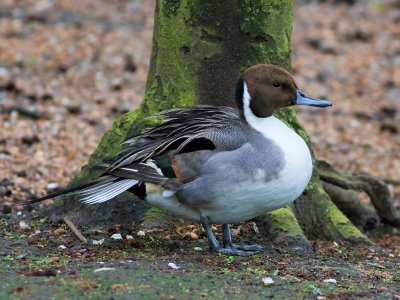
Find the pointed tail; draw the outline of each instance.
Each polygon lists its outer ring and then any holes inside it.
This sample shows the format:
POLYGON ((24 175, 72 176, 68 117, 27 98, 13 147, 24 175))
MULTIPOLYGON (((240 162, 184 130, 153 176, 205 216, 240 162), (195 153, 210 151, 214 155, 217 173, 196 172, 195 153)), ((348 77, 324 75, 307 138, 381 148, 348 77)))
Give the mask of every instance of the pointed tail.
POLYGON ((123 192, 129 189, 135 185, 139 183, 139 181, 134 179, 121 178, 114 176, 110 175, 102 176, 95 180, 86 184, 80 185, 75 187, 67 188, 58 192, 53 193, 37 199, 32 199, 24 204, 30 204, 40 202, 44 200, 50 199, 62 195, 77 195, 81 201, 88 204, 99 203, 107 201, 113 198, 123 192))

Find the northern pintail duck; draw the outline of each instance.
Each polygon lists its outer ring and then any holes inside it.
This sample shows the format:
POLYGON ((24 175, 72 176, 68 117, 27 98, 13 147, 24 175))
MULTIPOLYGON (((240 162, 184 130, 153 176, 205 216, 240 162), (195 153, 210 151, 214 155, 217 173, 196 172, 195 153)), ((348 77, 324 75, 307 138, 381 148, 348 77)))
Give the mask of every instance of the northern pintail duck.
POLYGON ((332 106, 331 102, 309 97, 298 89, 290 73, 277 66, 266 64, 260 64, 247 69, 237 83, 236 92, 236 100, 237 108, 208 106, 197 106, 167 110, 159 114, 166 121, 124 141, 126 148, 115 159, 114 163, 101 163, 95 167, 104 173, 97 179, 87 184, 69 189, 30 202, 37 202, 63 194, 71 194, 79 196, 81 201, 88 204, 100 203, 110 200, 125 191, 129 191, 139 197, 176 215, 202 224, 208 237, 211 249, 216 252, 235 255, 248 255, 260 252, 264 247, 257 245, 233 245, 228 224, 246 221, 265 213, 283 207, 298 198, 306 187, 312 174, 312 161, 309 149, 303 139, 281 121, 272 115, 275 110, 294 105, 305 105, 321 107, 332 106), (223 246, 218 242, 211 229, 211 223, 223 224, 223 246))

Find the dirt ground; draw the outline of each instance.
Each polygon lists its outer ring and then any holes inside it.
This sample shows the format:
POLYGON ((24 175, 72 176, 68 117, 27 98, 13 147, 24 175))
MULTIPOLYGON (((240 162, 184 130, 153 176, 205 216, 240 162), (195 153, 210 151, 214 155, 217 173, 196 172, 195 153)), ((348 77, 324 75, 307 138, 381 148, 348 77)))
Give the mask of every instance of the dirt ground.
POLYGON ((400 297, 399 252, 400 237, 387 234, 375 240, 376 245, 344 245, 328 241, 312 241, 313 253, 309 255, 286 252, 285 248, 275 248, 265 235, 255 232, 253 223, 233 228, 234 239, 246 243, 260 243, 268 247, 265 253, 251 257, 235 257, 210 253, 205 237, 199 226, 190 225, 153 232, 142 233, 134 224, 113 226, 109 228, 83 228, 82 234, 92 242, 88 245, 78 241, 65 224, 56 226, 44 218, 28 219, 29 228, 22 228, 20 223, 3 227, 0 242, 0 299, 22 299, 28 297, 34 299, 157 299, 242 299, 247 296, 253 299, 334 299, 365 298, 396 299, 400 297), (116 232, 122 234, 123 240, 115 240, 109 237, 116 232), (93 245, 92 240, 102 244, 93 245), (126 239, 129 234, 133 239, 126 239))
MULTIPOLYGON (((184 224, 168 230, 144 233, 134 224, 115 225, 109 228, 80 228, 89 242, 83 245, 64 223, 52 223, 49 218, 39 212, 28 212, 20 203, 34 196, 40 196, 67 184, 85 163, 115 118, 139 105, 144 93, 150 54, 154 5, 152 1, 3 0, 0 6, 0 299, 61 299, 133 299, 173 298, 180 299, 243 299, 246 295, 252 298, 325 299, 374 298, 400 299, 400 234, 398 229, 384 226, 369 234, 375 245, 351 245, 319 240, 312 241, 313 253, 308 255, 286 253, 285 248, 275 248, 263 234, 255 232, 251 223, 235 227, 235 239, 242 242, 256 242, 268 245, 266 253, 249 258, 211 254, 199 226, 184 224), (123 240, 111 239, 113 233, 122 233, 123 240)), ((400 207, 400 6, 396 0, 310 1, 295 0, 292 58, 293 72, 298 86, 311 96, 330 99, 335 105, 330 109, 320 110, 297 108, 298 116, 310 134, 317 158, 327 160, 342 171, 367 172, 391 181, 390 188, 394 204, 400 207)))

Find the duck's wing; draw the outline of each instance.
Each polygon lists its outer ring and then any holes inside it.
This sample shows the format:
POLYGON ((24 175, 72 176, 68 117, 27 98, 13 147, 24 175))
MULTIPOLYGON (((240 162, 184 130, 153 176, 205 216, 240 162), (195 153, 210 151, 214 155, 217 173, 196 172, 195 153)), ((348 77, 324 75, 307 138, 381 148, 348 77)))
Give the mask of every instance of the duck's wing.
POLYGON ((207 106, 195 106, 188 108, 171 109, 155 115, 167 119, 162 123, 150 128, 138 135, 129 138, 122 143, 127 147, 119 155, 117 159, 110 165, 110 169, 115 169, 135 162, 144 161, 165 154, 172 155, 203 150, 214 150, 221 151, 235 149, 243 137, 242 132, 245 127, 239 116, 237 110, 229 107, 223 107, 207 106))
MULTIPOLYGON (((118 178, 134 180, 145 183, 151 183, 172 191, 177 191, 184 184, 194 180, 200 175, 203 164, 213 155, 218 152, 234 150, 240 147, 245 141, 248 128, 245 123, 241 120, 237 110, 227 107, 203 106, 193 106, 195 107, 174 109, 165 111, 158 115, 165 118, 164 122, 148 129, 139 135, 128 138, 124 143, 126 148, 112 164, 103 163, 96 166, 106 174, 118 178)), ((139 196, 144 196, 144 186, 133 185, 128 190, 139 196)), ((90 200, 86 196, 85 201, 90 200)))
POLYGON ((179 189, 178 185, 192 181, 198 177, 204 163, 217 152, 234 150, 240 147, 246 140, 249 128, 240 118, 238 111, 234 108, 209 106, 202 105, 188 108, 171 109, 156 115, 165 119, 164 123, 151 127, 140 134, 126 139, 123 143, 126 147, 108 168, 105 163, 100 165, 106 174, 126 178, 130 178, 155 184, 164 188, 175 190, 179 189))

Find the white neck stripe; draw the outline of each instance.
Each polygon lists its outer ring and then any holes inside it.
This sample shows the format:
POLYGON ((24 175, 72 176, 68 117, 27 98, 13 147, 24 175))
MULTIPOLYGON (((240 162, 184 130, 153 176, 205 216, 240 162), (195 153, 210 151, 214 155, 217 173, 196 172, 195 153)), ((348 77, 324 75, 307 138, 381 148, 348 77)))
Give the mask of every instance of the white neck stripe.
POLYGON ((262 132, 266 129, 265 126, 268 119, 274 119, 276 118, 272 116, 264 118, 260 118, 255 115, 254 114, 250 107, 251 97, 251 95, 249 94, 246 82, 243 82, 243 108, 244 116, 248 124, 257 130, 261 132, 262 132))
POLYGON ((250 95, 248 91, 247 85, 246 82, 243 82, 243 106, 244 114, 246 115, 250 113, 251 115, 252 113, 250 107, 251 96, 250 95))

